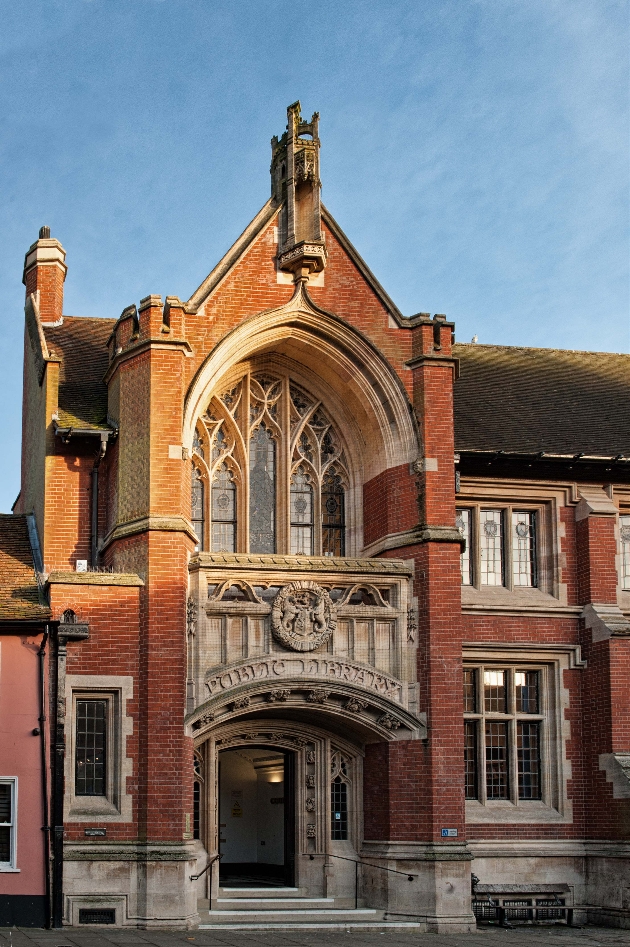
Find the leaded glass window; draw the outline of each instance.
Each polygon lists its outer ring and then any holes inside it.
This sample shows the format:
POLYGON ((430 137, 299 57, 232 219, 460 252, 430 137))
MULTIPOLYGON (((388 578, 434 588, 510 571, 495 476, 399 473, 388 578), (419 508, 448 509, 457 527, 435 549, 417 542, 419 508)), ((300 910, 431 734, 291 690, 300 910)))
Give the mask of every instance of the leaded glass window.
POLYGON ((270 370, 248 372, 220 388, 197 423, 193 444, 193 515, 196 532, 204 531, 205 541, 212 551, 250 552, 259 554, 288 553, 300 555, 345 555, 346 498, 350 480, 344 445, 323 403, 292 380, 287 374, 270 370), (197 514, 202 505, 206 522, 197 514))
POLYGON ((333 750, 331 757, 331 841, 344 841, 349 839, 349 807, 350 785, 350 760, 342 752, 333 750))
POLYGON ((481 585, 501 586, 503 582, 503 519, 501 510, 480 510, 480 517, 481 585))
POLYGON ((630 590, 630 515, 624 514, 619 517, 620 536, 621 544, 621 585, 624 590, 630 590))
POLYGON ((535 513, 526 511, 520 512, 513 511, 512 516, 512 552, 513 574, 513 585, 531 587, 535 585, 535 513))
POLYGON ((458 509, 456 519, 456 526, 465 540, 465 546, 460 555, 461 580, 463 585, 472 585, 472 579, 471 535, 471 511, 467 509, 458 509))
POLYGON ((212 540, 211 547, 213 552, 234 552, 236 535, 236 490, 232 474, 225 462, 215 472, 212 485, 212 508, 211 512, 212 532, 212 540))
POLYGON ((204 547, 205 517, 205 491, 202 476, 199 470, 193 466, 191 496, 192 524, 198 539, 198 548, 202 551, 204 547))
POLYGON ((276 448, 271 431, 262 423, 255 431, 250 440, 250 514, 249 551, 253 553, 274 553, 276 549, 276 448))
POLYGON ((528 588, 538 587, 538 560, 539 556, 538 541, 540 510, 520 510, 507 506, 500 508, 488 509, 476 505, 456 510, 456 526, 466 542, 460 556, 461 580, 463 586, 487 587, 528 588))
POLYGON ((345 552, 345 497, 342 479, 333 466, 328 471, 324 478, 322 486, 322 551, 325 556, 343 556, 345 552))
POLYGON ((544 671, 540 668, 500 667, 464 667, 464 753, 466 798, 483 801, 506 800, 514 802, 542 799, 541 749, 546 718, 542 711, 541 684, 544 671))
POLYGON ((290 495, 291 555, 312 555, 313 551, 313 491, 310 483, 310 479, 303 467, 299 467, 292 477, 290 495))
POLYGON ((82 699, 76 701, 75 788, 76 796, 106 795, 107 708, 107 701, 96 699, 82 699))

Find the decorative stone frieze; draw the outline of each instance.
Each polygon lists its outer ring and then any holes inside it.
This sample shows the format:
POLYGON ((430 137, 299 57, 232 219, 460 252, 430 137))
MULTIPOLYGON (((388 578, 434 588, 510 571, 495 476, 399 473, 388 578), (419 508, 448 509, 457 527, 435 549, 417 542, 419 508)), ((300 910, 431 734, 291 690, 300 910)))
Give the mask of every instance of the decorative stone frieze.
POLYGON ((267 694, 266 700, 271 703, 276 702, 285 702, 291 694, 291 689, 274 689, 267 694))

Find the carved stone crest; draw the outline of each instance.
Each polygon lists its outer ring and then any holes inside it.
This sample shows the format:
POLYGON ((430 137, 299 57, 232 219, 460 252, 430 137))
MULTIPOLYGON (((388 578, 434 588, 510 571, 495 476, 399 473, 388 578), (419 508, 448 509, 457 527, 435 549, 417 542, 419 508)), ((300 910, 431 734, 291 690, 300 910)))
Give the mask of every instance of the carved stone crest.
POLYGON ((313 651, 327 641, 336 627, 336 616, 335 607, 327 591, 312 581, 303 580, 291 583, 280 590, 274 601, 271 614, 271 626, 274 637, 288 648, 299 652, 313 651))

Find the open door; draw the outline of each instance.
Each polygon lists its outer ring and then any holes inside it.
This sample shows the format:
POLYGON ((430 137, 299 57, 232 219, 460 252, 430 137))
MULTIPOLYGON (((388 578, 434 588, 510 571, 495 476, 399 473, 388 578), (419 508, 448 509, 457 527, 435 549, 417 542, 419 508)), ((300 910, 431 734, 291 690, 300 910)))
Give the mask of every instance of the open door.
POLYGON ((295 854, 294 753, 267 746, 263 747, 246 747, 221 751, 219 755, 219 810, 220 882, 221 886, 292 886, 294 882, 295 854))

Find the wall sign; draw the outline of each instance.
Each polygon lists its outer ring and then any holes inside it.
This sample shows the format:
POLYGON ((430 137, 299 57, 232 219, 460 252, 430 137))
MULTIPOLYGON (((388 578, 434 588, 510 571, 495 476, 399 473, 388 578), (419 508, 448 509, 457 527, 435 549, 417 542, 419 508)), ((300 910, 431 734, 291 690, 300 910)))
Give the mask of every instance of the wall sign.
POLYGON ((231 814, 233 818, 241 818, 243 810, 239 802, 235 801, 232 807, 231 814))
POLYGON ((444 837, 458 837, 458 829, 454 828, 441 828, 441 835, 444 839, 444 837))

